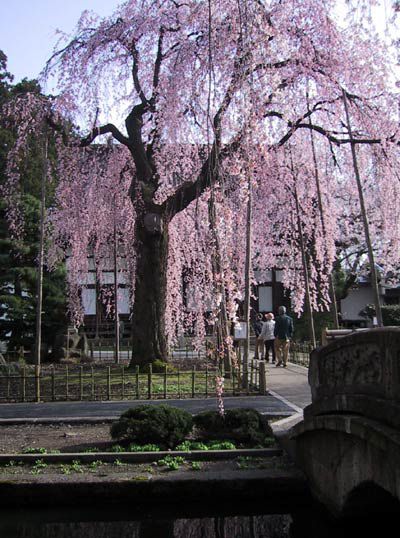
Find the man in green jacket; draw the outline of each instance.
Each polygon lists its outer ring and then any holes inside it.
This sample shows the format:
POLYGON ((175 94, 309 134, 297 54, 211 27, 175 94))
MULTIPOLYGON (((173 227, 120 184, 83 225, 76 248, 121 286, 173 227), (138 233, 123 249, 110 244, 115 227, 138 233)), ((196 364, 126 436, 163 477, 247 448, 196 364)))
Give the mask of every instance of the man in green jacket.
POLYGON ((279 314, 275 321, 274 336, 275 334, 275 350, 277 361, 276 367, 282 366, 286 368, 289 351, 290 339, 292 338, 294 329, 293 324, 293 319, 286 314, 286 307, 280 306, 278 310, 279 314))

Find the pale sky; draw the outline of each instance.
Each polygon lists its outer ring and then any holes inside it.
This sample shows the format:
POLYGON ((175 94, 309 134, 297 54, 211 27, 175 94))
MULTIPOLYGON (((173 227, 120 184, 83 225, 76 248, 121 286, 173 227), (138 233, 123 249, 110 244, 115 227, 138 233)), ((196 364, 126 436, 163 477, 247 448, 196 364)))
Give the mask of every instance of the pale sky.
POLYGON ((0 48, 8 57, 8 70, 15 76, 14 83, 18 82, 23 78, 36 78, 44 66, 46 61, 51 55, 55 44, 58 38, 55 33, 57 29, 68 33, 74 28, 83 10, 90 10, 102 16, 110 15, 117 5, 121 4, 122 0, 0 0, 0 48))

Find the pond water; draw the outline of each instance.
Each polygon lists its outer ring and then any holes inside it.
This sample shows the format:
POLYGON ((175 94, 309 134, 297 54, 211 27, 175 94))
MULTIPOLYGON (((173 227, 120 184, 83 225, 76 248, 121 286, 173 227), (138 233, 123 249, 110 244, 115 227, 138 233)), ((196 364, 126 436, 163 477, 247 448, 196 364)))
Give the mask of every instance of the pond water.
POLYGON ((398 536, 397 526, 392 526, 399 515, 383 516, 376 518, 359 517, 335 522, 320 508, 287 514, 257 514, 192 517, 158 517, 153 514, 148 514, 139 518, 136 514, 133 518, 127 517, 128 508, 118 513, 110 513, 105 506, 101 512, 82 513, 71 511, 9 511, 0 514, 0 538, 7 538, 349 538, 383 538, 398 536))

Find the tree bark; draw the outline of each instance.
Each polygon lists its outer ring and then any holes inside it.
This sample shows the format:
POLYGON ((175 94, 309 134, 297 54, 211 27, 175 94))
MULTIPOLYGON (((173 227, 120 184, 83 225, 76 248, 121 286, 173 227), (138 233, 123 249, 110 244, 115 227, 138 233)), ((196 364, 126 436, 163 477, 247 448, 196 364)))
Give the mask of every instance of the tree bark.
POLYGON ((152 363, 157 359, 167 361, 167 344, 165 326, 165 319, 167 284, 168 236, 168 229, 169 221, 165 213, 161 212, 156 213, 146 210, 137 223, 137 259, 134 304, 132 314, 132 358, 131 365, 152 363))

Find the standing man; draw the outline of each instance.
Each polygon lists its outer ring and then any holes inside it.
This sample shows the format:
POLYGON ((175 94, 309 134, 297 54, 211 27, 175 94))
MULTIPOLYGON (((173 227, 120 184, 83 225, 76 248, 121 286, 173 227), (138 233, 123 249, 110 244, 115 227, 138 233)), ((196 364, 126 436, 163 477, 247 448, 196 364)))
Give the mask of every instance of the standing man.
POLYGON ((293 319, 286 314, 286 307, 280 306, 278 310, 279 315, 276 319, 274 331, 275 339, 275 349, 277 362, 276 367, 281 366, 286 367, 289 352, 290 340, 292 338, 294 329, 293 324, 293 319))
POLYGON ((256 337, 255 348, 255 354, 254 359, 259 359, 259 349, 261 349, 261 361, 263 358, 263 340, 260 335, 263 327, 263 323, 262 321, 263 317, 262 314, 257 314, 256 320, 253 324, 253 329, 256 337))

